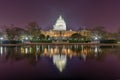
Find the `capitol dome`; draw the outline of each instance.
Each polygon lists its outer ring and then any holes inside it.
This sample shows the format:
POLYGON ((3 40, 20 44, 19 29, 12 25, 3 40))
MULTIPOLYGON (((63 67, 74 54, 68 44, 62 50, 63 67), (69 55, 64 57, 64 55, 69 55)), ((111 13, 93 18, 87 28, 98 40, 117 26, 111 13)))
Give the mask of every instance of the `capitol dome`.
POLYGON ((55 24, 53 27, 53 30, 59 30, 57 31, 62 30, 66 30, 66 23, 62 17, 61 15, 60 15, 55 24))

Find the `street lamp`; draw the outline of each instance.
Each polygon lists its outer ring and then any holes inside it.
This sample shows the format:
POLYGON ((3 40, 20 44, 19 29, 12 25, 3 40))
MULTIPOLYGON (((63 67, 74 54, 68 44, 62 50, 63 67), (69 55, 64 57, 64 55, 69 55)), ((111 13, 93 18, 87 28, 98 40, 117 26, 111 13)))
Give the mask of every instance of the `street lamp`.
POLYGON ((25 40, 28 40, 28 37, 25 37, 25 40))
POLYGON ((23 39, 23 43, 29 42, 28 41, 29 39, 26 35, 23 39))
POLYGON ((94 37, 94 40, 98 40, 98 37, 94 37))
POLYGON ((100 38, 102 37, 98 36, 95 36, 94 39, 95 42, 99 43, 100 42, 100 38))
POLYGON ((0 40, 3 40, 3 37, 1 37, 0 40))
POLYGON ((2 44, 3 37, 0 37, 0 41, 2 44))

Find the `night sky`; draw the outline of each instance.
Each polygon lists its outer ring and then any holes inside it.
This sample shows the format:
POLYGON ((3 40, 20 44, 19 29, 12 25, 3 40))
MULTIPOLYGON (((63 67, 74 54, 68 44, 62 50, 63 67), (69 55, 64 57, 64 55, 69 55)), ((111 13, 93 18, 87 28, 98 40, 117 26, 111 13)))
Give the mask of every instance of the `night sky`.
POLYGON ((29 22, 36 21, 42 29, 47 30, 52 29, 52 25, 53 25, 60 14, 63 16, 67 24, 67 28, 70 29, 76 30, 79 29, 80 26, 85 26, 89 28, 91 27, 98 26, 105 26, 106 30, 114 32, 117 31, 118 27, 120 27, 120 0, 0 0, 0 26, 14 24, 14 25, 19 27, 23 27, 29 23, 29 22))

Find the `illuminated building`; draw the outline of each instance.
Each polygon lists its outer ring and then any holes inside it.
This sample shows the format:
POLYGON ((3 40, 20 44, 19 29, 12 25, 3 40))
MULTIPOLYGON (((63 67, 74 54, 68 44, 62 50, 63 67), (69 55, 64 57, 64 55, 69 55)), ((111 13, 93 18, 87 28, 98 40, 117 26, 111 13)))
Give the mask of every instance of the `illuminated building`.
POLYGON ((61 31, 66 30, 66 23, 62 17, 61 15, 60 15, 55 24, 53 27, 53 30, 57 30, 58 31, 63 30, 61 31))
POLYGON ((78 31, 73 31, 72 29, 68 30, 67 29, 66 23, 63 17, 60 15, 56 21, 55 25, 53 25, 53 29, 48 31, 40 31, 46 36, 50 36, 52 38, 59 38, 61 36, 63 38, 69 38, 72 34, 77 33, 81 34, 81 35, 86 37, 90 37, 91 33, 89 30, 84 30, 86 29, 78 31))

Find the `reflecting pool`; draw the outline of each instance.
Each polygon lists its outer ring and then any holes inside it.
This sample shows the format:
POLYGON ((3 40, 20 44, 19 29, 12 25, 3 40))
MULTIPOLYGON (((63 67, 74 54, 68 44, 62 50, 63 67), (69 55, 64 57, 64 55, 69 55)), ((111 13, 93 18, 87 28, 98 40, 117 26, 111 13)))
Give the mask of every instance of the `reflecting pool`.
POLYGON ((0 47, 0 80, 15 80, 13 79, 20 80, 36 79, 51 78, 76 78, 92 80, 120 80, 120 47, 118 46, 104 46, 90 45, 88 46, 82 45, 42 45, 39 45, 35 46, 31 46, 11 47, 0 47))

